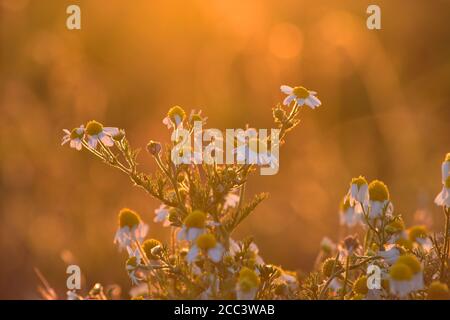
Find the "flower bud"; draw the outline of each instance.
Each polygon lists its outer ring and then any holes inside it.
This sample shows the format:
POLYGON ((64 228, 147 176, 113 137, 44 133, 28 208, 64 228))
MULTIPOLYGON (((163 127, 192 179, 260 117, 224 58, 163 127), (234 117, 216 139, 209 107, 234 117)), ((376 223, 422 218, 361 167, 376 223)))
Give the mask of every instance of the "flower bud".
POLYGON ((147 144, 147 150, 151 155, 156 156, 160 154, 162 147, 160 143, 152 140, 147 144))

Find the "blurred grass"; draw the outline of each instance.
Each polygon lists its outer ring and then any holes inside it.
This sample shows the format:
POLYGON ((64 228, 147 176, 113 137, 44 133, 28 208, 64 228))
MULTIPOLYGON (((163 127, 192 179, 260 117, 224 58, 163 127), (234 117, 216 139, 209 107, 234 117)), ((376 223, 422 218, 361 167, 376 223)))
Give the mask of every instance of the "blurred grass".
MULTIPOLYGON (((124 255, 117 252, 112 242, 116 226, 116 212, 125 205, 137 210, 150 225, 150 236, 167 239, 167 230, 151 222, 158 203, 130 184, 126 177, 82 153, 60 146, 62 131, 95 118, 106 125, 124 127, 134 147, 143 146, 150 139, 168 141, 169 135, 161 121, 169 107, 175 104, 203 110, 213 128, 239 128, 249 124, 258 128, 271 128, 271 107, 282 99, 279 84, 301 84, 317 92, 324 106, 315 111, 305 110, 301 126, 291 135, 281 152, 280 172, 276 176, 256 177, 250 182, 249 192, 270 191, 271 197, 241 227, 237 236, 254 235, 265 260, 291 268, 311 269, 322 236, 328 235, 335 240, 342 234, 338 225, 337 207, 351 177, 361 174, 383 180, 389 185, 396 210, 406 216, 409 224, 422 216, 434 218, 434 227, 441 228, 441 212, 431 203, 440 188, 440 164, 445 153, 449 151, 450 60, 449 1, 377 1, 382 10, 382 31, 368 31, 365 26, 367 1, 255 1, 132 1, 62 1, 0 0, 0 253, 0 298, 36 298, 36 280, 32 267, 38 267, 63 297, 65 290, 65 263, 79 263, 86 279, 84 289, 96 282, 121 284, 126 294, 129 285, 124 269, 124 255), (82 31, 69 31, 65 28, 66 6, 79 3, 82 11, 82 31)), ((140 159, 143 169, 150 171, 155 167, 143 152, 140 159)))

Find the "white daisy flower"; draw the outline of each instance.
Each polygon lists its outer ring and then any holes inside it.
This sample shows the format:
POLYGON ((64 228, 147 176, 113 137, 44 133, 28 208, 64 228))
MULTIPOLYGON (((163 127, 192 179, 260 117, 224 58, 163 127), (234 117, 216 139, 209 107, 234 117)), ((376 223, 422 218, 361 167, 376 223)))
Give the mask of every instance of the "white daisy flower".
POLYGON ((243 141, 241 137, 238 136, 238 141, 240 141, 239 145, 233 151, 236 155, 236 159, 238 163, 255 164, 261 166, 269 165, 273 169, 278 168, 279 164, 279 159, 268 150, 266 142, 254 136, 250 136, 250 138, 243 141))
POLYGON ((414 226, 408 229, 408 237, 411 242, 414 242, 418 244, 424 251, 428 252, 433 248, 433 244, 431 240, 429 239, 428 234, 427 228, 423 225, 417 225, 419 226, 414 226))
POLYGON ((391 215, 393 210, 393 206, 389 199, 389 192, 387 186, 382 182, 378 180, 375 180, 370 183, 368 187, 369 195, 369 206, 370 204, 369 218, 372 219, 380 218, 383 214, 383 210, 386 210, 385 215, 387 216, 391 215))
MULTIPOLYGON (((435 199, 435 203, 439 206, 450 208, 450 176, 448 176, 444 182, 443 188, 442 189, 435 199)), ((445 162, 448 163, 450 162, 445 162)))
POLYGON ((368 204, 369 200, 368 184, 366 179, 362 176, 357 177, 359 178, 353 178, 350 184, 350 186, 349 190, 347 194, 347 198, 348 198, 351 206, 353 207, 357 204, 361 204, 365 206, 368 204))
POLYGON ((186 113, 185 113, 184 109, 179 106, 174 106, 169 110, 167 115, 163 120, 163 124, 165 124, 166 125, 168 129, 179 129, 183 127, 183 122, 186 117, 186 113))
POLYGON ((127 260, 126 263, 126 269, 130 279, 133 285, 138 285, 141 279, 137 274, 139 266, 140 266, 141 262, 141 256, 139 252, 135 253, 133 252, 127 260))
POLYGON ((240 199, 239 195, 238 195, 231 192, 225 196, 225 200, 223 208, 226 210, 229 208, 234 208, 238 204, 240 199))
POLYGON ((317 93, 313 91, 310 91, 303 87, 302 86, 292 87, 283 84, 280 88, 282 92, 287 95, 283 102, 284 105, 289 105, 292 101, 296 101, 299 106, 307 105, 313 109, 321 105, 321 101, 315 96, 317 93))
POLYGON ((258 290, 260 282, 259 276, 252 270, 244 266, 239 273, 238 281, 236 287, 236 298, 239 300, 251 300, 255 299, 256 294, 258 290))
POLYGON ((82 149, 82 142, 85 132, 84 126, 82 124, 80 127, 72 129, 72 132, 67 129, 62 129, 65 134, 62 139, 62 141, 61 145, 68 143, 66 142, 70 142, 70 147, 75 149, 79 151, 82 149))
MULTIPOLYGON (((255 243, 251 242, 248 247, 246 253, 247 251, 247 257, 253 261, 255 265, 256 266, 265 264, 262 258, 259 254, 259 249, 255 243)), ((234 240, 230 238, 229 241, 229 252, 230 256, 235 257, 235 256, 243 251, 243 244, 234 240)))
POLYGON ((92 149, 96 148, 99 141, 106 146, 110 147, 114 145, 114 141, 112 137, 117 135, 121 132, 118 128, 112 127, 105 127, 100 123, 94 120, 87 123, 85 132, 86 132, 87 143, 92 149))
POLYGON ((406 297, 409 293, 420 290, 423 290, 424 286, 422 267, 421 267, 420 263, 414 255, 408 254, 399 257, 396 263, 391 267, 389 272, 390 278, 389 284, 391 293, 397 295, 402 298, 406 297))
POLYGON ((350 228, 355 226, 358 223, 362 222, 361 219, 361 213, 356 210, 355 206, 351 206, 349 197, 345 197, 342 202, 341 204, 340 211, 340 224, 346 226, 350 228))
POLYGON ((154 211, 155 215, 155 217, 153 221, 157 223, 162 222, 164 227, 166 227, 170 226, 169 215, 170 214, 169 207, 163 204, 161 204, 159 208, 158 208, 154 211))
POLYGON ((135 242, 135 241, 142 242, 147 234, 148 230, 148 225, 144 224, 141 219, 137 213, 129 209, 124 208, 120 211, 119 216, 119 227, 117 231, 113 242, 118 244, 120 249, 131 247, 131 244, 135 242))
POLYGON ((186 257, 187 263, 192 263, 196 260, 200 253, 203 253, 205 257, 207 257, 212 261, 216 263, 221 261, 224 253, 224 249, 223 245, 218 242, 213 234, 209 233, 204 233, 199 236, 196 240, 194 245, 192 245, 186 257))
POLYGON ((178 240, 185 240, 192 241, 197 239, 197 237, 205 232, 206 222, 206 214, 199 210, 195 210, 189 214, 184 220, 182 228, 177 234, 178 240))

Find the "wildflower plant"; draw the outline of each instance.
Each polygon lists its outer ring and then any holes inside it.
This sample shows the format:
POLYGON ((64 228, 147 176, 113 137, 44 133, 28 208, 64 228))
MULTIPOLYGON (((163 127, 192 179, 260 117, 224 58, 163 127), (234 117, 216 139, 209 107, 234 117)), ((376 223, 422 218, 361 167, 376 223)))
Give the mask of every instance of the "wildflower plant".
MULTIPOLYGON (((128 258, 124 263, 132 285, 146 288, 138 295, 150 299, 248 299, 297 298, 299 285, 295 274, 274 266, 265 264, 259 254, 258 248, 250 237, 238 242, 232 238, 234 231, 257 207, 267 197, 266 193, 258 194, 246 201, 245 185, 257 166, 268 165, 269 161, 246 162, 245 157, 254 150, 252 141, 242 140, 234 150, 238 161, 234 164, 225 164, 196 161, 198 156, 193 147, 179 149, 179 154, 184 160, 180 163, 173 163, 172 158, 174 148, 179 141, 179 130, 185 129, 192 134, 196 123, 206 124, 207 119, 200 112, 192 111, 188 117, 186 111, 180 106, 171 107, 162 122, 172 133, 172 142, 164 146, 159 142, 150 140, 145 149, 157 164, 158 170, 152 174, 141 172, 137 162, 138 150, 131 147, 123 129, 105 126, 94 120, 70 131, 65 129, 62 144, 69 143, 76 150, 86 150, 110 166, 120 170, 128 176, 133 184, 145 190, 148 194, 162 202, 156 210, 153 220, 171 229, 172 239, 170 243, 163 243, 155 239, 147 239, 148 226, 136 212, 126 208, 119 211, 118 226, 114 241, 120 249, 126 249, 128 258)), ((282 86, 281 90, 291 96, 272 110, 280 141, 299 123, 300 110, 307 106, 314 108, 321 104, 315 93, 300 87, 293 88, 282 86)), ((274 143, 271 136, 256 138, 259 146, 274 143)))
MULTIPOLYGON (((339 210, 340 222, 350 232, 337 244, 325 237, 313 270, 308 274, 293 272, 265 262, 251 236, 239 241, 233 238, 234 231, 267 197, 266 192, 249 197, 246 192, 246 185, 257 167, 271 165, 273 160, 265 147, 262 161, 250 162, 220 163, 213 161, 201 161, 204 151, 223 152, 220 148, 209 145, 198 150, 197 146, 185 145, 179 149, 175 149, 181 139, 180 132, 185 129, 190 135, 195 134, 195 124, 207 125, 207 118, 194 109, 189 115, 180 105, 170 108, 163 122, 171 135, 171 142, 166 144, 150 140, 145 149, 157 165, 157 171, 150 174, 142 171, 137 161, 139 151, 130 145, 124 129, 107 127, 94 120, 71 130, 65 130, 62 142, 77 150, 86 150, 108 165, 121 171, 128 176, 133 185, 143 189, 160 203, 151 217, 141 216, 131 209, 122 209, 119 213, 117 230, 114 241, 128 256, 124 263, 124 270, 130 278, 133 299, 340 299, 350 300, 371 299, 449 299, 449 274, 450 186, 450 153, 446 156, 442 166, 442 189, 434 202, 444 210, 445 226, 443 232, 432 233, 423 226, 406 226, 402 215, 395 211, 388 186, 380 180, 369 181, 362 176, 351 179, 348 190, 343 199, 339 210), (146 222, 147 217, 167 228, 171 235, 169 244, 153 238, 146 222), (180 163, 172 161, 174 152, 183 159, 180 163)), ((314 109, 321 105, 316 93, 303 87, 280 86, 286 98, 271 110, 279 136, 279 145, 284 142, 288 133, 299 124, 301 110, 307 107, 314 109)), ((250 142, 254 137, 243 139, 235 137, 234 157, 260 156, 260 151, 254 149, 250 142)), ((98 283, 86 297, 97 300, 107 298, 98 283)), ((272 136, 256 138, 259 146, 276 144, 272 136)), ((85 299, 70 290, 68 297, 72 299, 85 299)))

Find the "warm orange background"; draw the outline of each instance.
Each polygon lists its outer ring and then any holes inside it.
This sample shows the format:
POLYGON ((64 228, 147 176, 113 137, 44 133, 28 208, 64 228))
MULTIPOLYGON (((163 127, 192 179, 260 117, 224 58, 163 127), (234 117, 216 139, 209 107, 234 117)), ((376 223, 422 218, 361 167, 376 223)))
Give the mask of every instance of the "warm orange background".
MULTIPOLYGON (((107 125, 124 127, 134 147, 144 146, 149 139, 168 141, 169 133, 161 122, 167 109, 174 104, 200 109, 210 118, 209 125, 218 128, 243 128, 247 123, 258 128, 271 128, 271 107, 284 97, 279 91, 280 84, 301 84, 318 92, 324 106, 315 111, 305 110, 302 125, 294 131, 281 151, 281 167, 278 176, 254 177, 250 183, 250 193, 269 191, 272 196, 241 226, 236 238, 253 233, 265 260, 293 269, 310 270, 323 235, 337 240, 339 235, 337 208, 351 178, 362 173, 370 179, 379 178, 388 183, 397 211, 404 214, 409 225, 421 211, 434 218, 434 228, 441 228, 441 212, 432 203, 440 188, 440 164, 450 145, 449 115, 450 49, 450 2, 446 1, 276 0, 119 1, 115 0, 65 1, 0 0, 0 298, 36 298, 34 267, 38 267, 63 298, 65 290, 65 262, 79 264, 85 277, 84 288, 99 281, 106 285, 117 282, 128 292, 129 284, 124 268, 124 254, 119 254, 112 242, 116 226, 116 213, 125 205, 137 210, 150 225, 150 236, 167 239, 167 230, 153 223, 153 211, 159 204, 131 184, 123 174, 104 165, 86 153, 59 146, 63 128, 71 128, 94 118, 107 125), (82 12, 82 31, 68 31, 65 26, 66 6, 80 3, 82 12), (370 31, 365 27, 366 9, 373 2, 382 7, 382 31, 370 31)), ((155 170, 150 158, 144 151, 140 158, 143 171, 155 170)))

